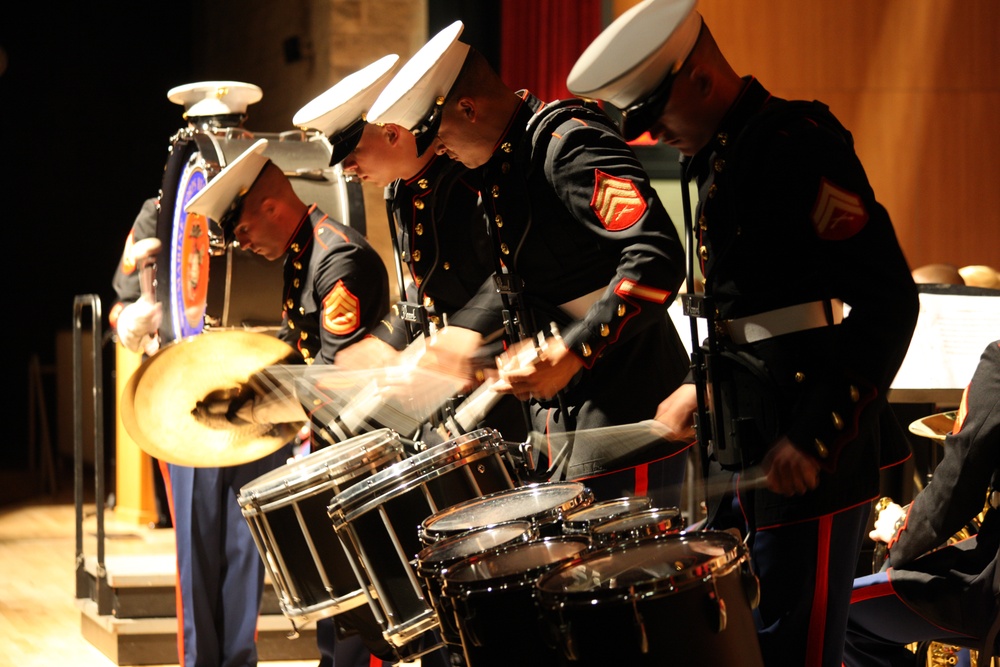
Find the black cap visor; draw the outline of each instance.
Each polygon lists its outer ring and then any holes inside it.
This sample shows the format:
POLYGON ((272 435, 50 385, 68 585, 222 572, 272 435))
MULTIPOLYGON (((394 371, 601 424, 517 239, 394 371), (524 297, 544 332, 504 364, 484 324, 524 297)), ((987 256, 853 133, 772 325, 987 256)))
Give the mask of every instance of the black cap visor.
POLYGON ((333 166, 343 161, 357 146, 360 140, 364 128, 366 124, 366 120, 362 117, 353 123, 344 130, 329 138, 332 149, 331 159, 328 165, 333 166))

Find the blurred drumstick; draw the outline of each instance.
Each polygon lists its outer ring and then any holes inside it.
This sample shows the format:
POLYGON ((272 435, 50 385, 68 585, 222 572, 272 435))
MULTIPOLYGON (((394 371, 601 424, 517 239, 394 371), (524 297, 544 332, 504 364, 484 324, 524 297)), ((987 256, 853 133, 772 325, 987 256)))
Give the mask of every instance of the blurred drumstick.
MULTIPOLYGON (((140 298, 151 304, 155 304, 157 299, 155 290, 156 264, 157 257, 163 244, 158 238, 152 237, 135 242, 132 251, 135 263, 139 273, 140 298)), ((159 340, 158 333, 154 334, 148 334, 140 344, 147 356, 152 356, 159 348, 159 340)))

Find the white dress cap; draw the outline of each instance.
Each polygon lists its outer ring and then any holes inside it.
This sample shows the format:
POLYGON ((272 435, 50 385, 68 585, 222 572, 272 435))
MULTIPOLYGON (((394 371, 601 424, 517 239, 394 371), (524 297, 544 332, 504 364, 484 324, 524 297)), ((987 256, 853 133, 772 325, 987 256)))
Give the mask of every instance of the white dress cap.
POLYGON ((469 50, 469 45, 458 41, 464 27, 462 21, 455 21, 432 38, 405 64, 387 85, 372 105, 368 114, 368 121, 374 123, 391 123, 399 125, 411 131, 431 115, 438 99, 446 97, 460 72, 469 50))
POLYGON ((606 101, 624 110, 656 89, 669 73, 679 70, 696 43, 702 24, 701 16, 695 10, 696 0, 644 0, 621 15, 596 38, 578 59, 567 78, 567 88, 576 96, 606 101))
POLYGON ((261 88, 253 84, 236 81, 203 81, 178 86, 169 90, 167 96, 170 101, 185 106, 184 118, 237 114, 245 114, 248 106, 259 101, 263 97, 261 88))
POLYGON ((221 224, 226 215, 237 201, 242 199, 249 190, 269 160, 263 153, 268 147, 268 139, 260 139, 242 153, 225 167, 200 190, 184 207, 185 213, 202 215, 221 224))
POLYGON ((333 86, 298 110, 293 117, 293 125, 305 129, 315 129, 330 137, 346 129, 359 119, 365 116, 371 106, 390 78, 399 59, 398 55, 390 54, 343 78, 333 86))

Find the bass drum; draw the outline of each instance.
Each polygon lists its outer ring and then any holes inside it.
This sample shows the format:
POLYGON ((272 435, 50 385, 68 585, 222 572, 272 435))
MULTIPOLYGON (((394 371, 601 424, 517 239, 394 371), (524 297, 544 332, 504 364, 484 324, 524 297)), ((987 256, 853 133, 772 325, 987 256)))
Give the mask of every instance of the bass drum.
POLYGON ((360 182, 347 179, 339 165, 329 166, 331 147, 323 134, 314 132, 253 133, 242 128, 188 129, 179 131, 172 139, 161 188, 156 234, 164 249, 157 266, 156 299, 164 305, 160 334, 161 344, 203 332, 206 327, 279 327, 281 320, 282 261, 271 262, 254 254, 225 246, 217 222, 184 212, 184 206, 224 167, 260 138, 268 138, 267 156, 288 175, 296 193, 307 204, 314 203, 331 218, 365 232, 365 212, 360 182))

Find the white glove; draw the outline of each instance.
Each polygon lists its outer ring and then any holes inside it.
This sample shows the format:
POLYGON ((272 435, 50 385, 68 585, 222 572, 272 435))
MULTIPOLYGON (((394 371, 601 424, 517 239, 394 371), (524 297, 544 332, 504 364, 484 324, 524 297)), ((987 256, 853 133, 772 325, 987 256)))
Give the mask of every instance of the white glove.
POLYGON ((133 303, 125 307, 119 315, 116 328, 119 339, 124 346, 132 352, 136 352, 141 349, 148 355, 152 355, 158 350, 159 342, 157 333, 162 320, 162 304, 150 300, 143 296, 133 303))
POLYGON ((237 388, 217 390, 212 392, 196 405, 193 414, 207 425, 213 428, 224 429, 251 424, 299 423, 307 420, 306 412, 292 391, 284 385, 267 378, 266 370, 253 374, 248 381, 237 388))
POLYGON ((881 510, 874 524, 874 529, 870 531, 869 536, 873 541, 886 543, 890 542, 895 535, 907 513, 907 509, 895 503, 891 503, 881 510))

